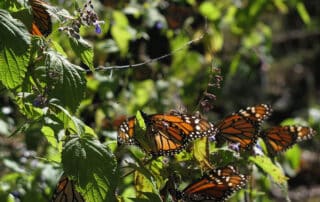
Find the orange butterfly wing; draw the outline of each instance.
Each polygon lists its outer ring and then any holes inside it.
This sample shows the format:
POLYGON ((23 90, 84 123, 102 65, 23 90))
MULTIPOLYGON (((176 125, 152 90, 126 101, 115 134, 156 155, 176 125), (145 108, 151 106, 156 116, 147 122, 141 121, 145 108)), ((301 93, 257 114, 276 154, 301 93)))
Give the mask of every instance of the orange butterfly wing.
POLYGON ((126 121, 121 124, 118 131, 118 139, 119 143, 133 144, 137 144, 145 150, 146 152, 156 156, 159 155, 172 155, 181 151, 189 142, 193 140, 204 136, 208 136, 215 133, 215 128, 211 123, 204 119, 200 118, 196 116, 192 116, 181 114, 161 114, 147 115, 144 113, 142 113, 147 129, 145 133, 142 137, 138 138, 135 130, 135 117, 131 117, 126 121))
POLYGON ((54 202, 85 202, 84 198, 81 195, 75 188, 74 182, 71 180, 66 176, 62 176, 58 183, 52 198, 51 201, 54 202))
POLYGON ((45 6, 48 5, 45 1, 39 0, 29 0, 30 4, 32 9, 33 19, 31 30, 31 34, 40 36, 45 35, 43 36, 48 36, 52 31, 52 23, 51 18, 45 6))
POLYGON ((121 123, 118 130, 118 134, 117 138, 119 143, 122 144, 136 144, 136 142, 134 138, 135 128, 135 123, 136 119, 135 117, 131 117, 121 123))
POLYGON ((248 107, 245 109, 238 110, 240 111, 237 113, 249 119, 257 124, 260 124, 270 116, 272 112, 271 106, 266 104, 260 104, 252 107, 248 107))
POLYGON ((238 173, 233 166, 226 166, 226 167, 215 169, 211 171, 198 180, 192 183, 183 190, 183 191, 178 194, 177 198, 181 198, 187 201, 200 201, 205 200, 220 201, 224 201, 228 198, 235 192, 240 189, 244 187, 247 181, 246 176, 238 173))
POLYGON ((261 123, 267 118, 271 115, 271 109, 268 105, 262 104, 240 110, 238 112, 226 117, 215 126, 218 130, 217 134, 215 137, 219 146, 226 141, 239 144, 240 148, 244 149, 251 148, 255 144, 258 137, 259 132, 261 123))
POLYGON ((284 151, 289 148, 294 144, 303 140, 310 139, 314 134, 315 136, 315 132, 312 128, 299 126, 277 126, 270 128, 263 132, 262 133, 261 135, 267 147, 268 151, 268 153, 272 156, 273 156, 284 151))
POLYGON ((154 138, 156 147, 152 153, 157 155, 158 152, 161 155, 169 154, 170 155, 180 152, 188 143, 195 139, 212 134, 216 131, 215 130, 212 124, 206 120, 196 116, 192 116, 183 114, 176 114, 164 115, 158 114, 147 117, 145 119, 149 119, 150 123, 147 122, 148 129, 147 134, 147 138, 154 138))

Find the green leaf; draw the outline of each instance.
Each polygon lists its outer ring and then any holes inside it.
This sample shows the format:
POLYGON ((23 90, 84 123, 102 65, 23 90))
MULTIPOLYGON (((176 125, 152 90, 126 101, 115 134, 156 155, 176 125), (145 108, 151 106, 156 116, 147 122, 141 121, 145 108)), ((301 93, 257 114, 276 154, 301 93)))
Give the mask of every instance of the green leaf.
POLYGON ((271 176, 274 182, 275 182, 280 185, 285 185, 288 178, 284 175, 281 169, 273 163, 269 157, 265 156, 252 156, 248 158, 250 159, 249 160, 256 164, 259 167, 265 172, 271 176))
POLYGON ((217 20, 221 17, 221 13, 219 8, 217 8, 213 2, 208 2, 206 1, 200 5, 199 10, 202 15, 210 20, 217 20))
MULTIPOLYGON (((54 103, 50 103, 50 104, 60 110, 61 112, 57 114, 57 118, 63 122, 64 126, 64 128, 70 129, 75 133, 81 136, 90 135, 96 136, 96 135, 92 129, 81 121, 81 120, 76 117, 71 115, 66 109, 59 105, 54 103)), ((60 126, 59 124, 58 126, 60 126)))
POLYGON ((28 49, 31 42, 31 38, 29 33, 26 29, 25 25, 20 21, 16 19, 13 18, 7 11, 0 9, 0 38, 3 39, 7 39, 5 40, 1 40, 0 43, 0 47, 3 48, 3 46, 12 49, 16 52, 20 54, 25 52, 28 49))
POLYGON ((73 177, 78 185, 80 191, 88 202, 93 201, 116 201, 114 192, 118 180, 117 169, 117 165, 116 160, 114 156, 105 145, 101 144, 98 140, 94 139, 90 136, 86 136, 82 138, 74 137, 67 141, 64 147, 62 154, 62 162, 63 168, 66 174, 73 177))
POLYGON ((195 141, 194 140, 193 147, 193 154, 195 158, 199 163, 201 168, 203 168, 203 170, 206 168, 211 168, 211 165, 208 159, 209 159, 208 139, 209 138, 202 138, 195 141))
POLYGON ((71 47, 78 57, 80 57, 81 61, 90 68, 91 71, 94 71, 93 58, 94 55, 92 46, 86 41, 81 38, 79 40, 75 40, 75 39, 70 37, 69 40, 71 47))
POLYGON ((30 39, 30 35, 23 24, 19 21, 15 19, 6 11, 0 9, 0 64, 0 79, 5 87, 12 89, 17 87, 22 83, 26 73, 28 64, 30 39))
POLYGON ((155 160, 152 160, 150 164, 145 165, 138 160, 136 161, 139 162, 139 166, 136 166, 132 164, 131 165, 136 171, 134 177, 135 190, 137 191, 137 197, 140 198, 148 198, 148 196, 144 193, 151 193, 155 194, 159 196, 159 189, 164 185, 165 181, 164 176, 162 176, 163 172, 163 161, 162 163, 163 158, 159 158, 155 160))
POLYGON ((151 202, 149 201, 156 202, 161 202, 163 201, 160 196, 160 195, 150 192, 141 192, 141 196, 142 195, 145 197, 143 198, 129 198, 131 199, 135 202, 151 202))
POLYGON ((136 119, 138 123, 138 126, 144 131, 146 131, 147 126, 146 125, 145 120, 144 120, 142 115, 141 112, 142 111, 137 111, 136 115, 136 119))
POLYGON ((59 99, 63 106, 71 110, 71 112, 75 112, 81 101, 84 97, 85 88, 86 86, 86 82, 83 70, 78 66, 71 63, 66 59, 62 56, 52 51, 46 53, 45 65, 48 69, 43 73, 47 75, 46 76, 48 85, 51 88, 48 93, 51 98, 59 99))
POLYGON ((304 23, 307 25, 310 25, 311 22, 310 15, 309 15, 307 10, 305 6, 302 2, 298 2, 297 5, 297 10, 304 23))
POLYGON ((290 164, 290 165, 294 170, 298 170, 300 165, 301 165, 301 154, 302 152, 298 145, 295 145, 287 151, 286 152, 284 155, 285 155, 287 161, 288 160, 290 164))
POLYGON ((115 22, 111 28, 111 32, 112 36, 115 40, 120 49, 121 55, 124 56, 128 51, 129 42, 135 34, 132 29, 130 29, 128 20, 126 16, 122 13, 117 11, 114 11, 113 14, 114 22, 115 22))

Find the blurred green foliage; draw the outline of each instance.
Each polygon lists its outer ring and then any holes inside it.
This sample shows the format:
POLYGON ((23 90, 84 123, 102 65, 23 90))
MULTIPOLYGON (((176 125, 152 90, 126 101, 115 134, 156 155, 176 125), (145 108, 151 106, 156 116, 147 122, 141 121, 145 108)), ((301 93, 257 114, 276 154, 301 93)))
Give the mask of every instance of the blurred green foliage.
MULTIPOLYGON (((94 10, 102 21, 100 34, 96 33, 94 26, 81 26, 79 40, 57 30, 66 24, 65 20, 80 15, 77 9, 81 9, 86 1, 50 0, 50 12, 53 23, 53 32, 46 38, 30 36, 27 28, 32 18, 28 1, 18 0, 5 0, 0 2, 0 108, 0 201, 49 201, 62 170, 74 179, 88 201, 102 201, 108 199, 115 201, 161 201, 160 196, 172 174, 176 174, 180 180, 179 189, 183 189, 188 183, 197 178, 211 165, 224 165, 231 162, 242 165, 256 182, 230 200, 237 201, 249 194, 251 200, 270 201, 279 196, 274 192, 273 182, 281 185, 279 193, 290 198, 290 187, 317 185, 320 178, 316 165, 320 162, 310 162, 302 158, 305 151, 319 156, 319 137, 295 146, 284 155, 272 160, 266 157, 249 157, 256 166, 252 169, 246 168, 249 161, 226 148, 215 148, 213 143, 201 139, 174 157, 150 159, 137 147, 118 146, 116 142, 117 128, 125 117, 135 115, 139 109, 149 113, 165 113, 172 109, 194 113, 198 110, 211 121, 215 122, 238 109, 260 103, 271 104, 275 112, 265 125, 292 124, 309 125, 319 132, 320 126, 319 70, 320 40, 320 3, 316 0, 304 1, 300 0, 244 1, 179 0, 171 1, 97 0, 93 2, 94 10), (209 111, 203 110, 201 103, 205 91, 217 97, 208 100, 214 107, 209 111), (170 53, 167 57, 136 67, 103 69, 114 66, 138 64, 170 53), (215 85, 215 68, 221 69, 222 78, 221 89, 215 85), (306 174, 305 168, 310 169, 313 176, 306 174), (309 177, 307 182, 295 177, 309 177), (208 145, 211 150, 204 150, 208 145), (291 178, 288 182, 285 175, 291 178), (272 183, 267 175, 272 177, 272 183)), ((169 194, 163 194, 170 200, 169 194)))

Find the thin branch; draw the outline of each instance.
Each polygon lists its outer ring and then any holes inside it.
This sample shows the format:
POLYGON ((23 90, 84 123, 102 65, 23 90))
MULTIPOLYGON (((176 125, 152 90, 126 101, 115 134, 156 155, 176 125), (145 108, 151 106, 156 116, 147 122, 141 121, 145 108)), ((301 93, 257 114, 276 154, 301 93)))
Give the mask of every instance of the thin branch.
MULTIPOLYGON (((173 55, 187 47, 194 43, 199 41, 205 36, 207 32, 205 31, 201 36, 186 43, 182 46, 178 48, 167 54, 154 58, 148 60, 140 63, 134 64, 122 65, 110 66, 104 67, 106 66, 99 66, 96 68, 95 69, 96 71, 100 71, 117 70, 129 68, 134 68, 143 66, 150 63, 154 63, 155 62, 163 59, 173 55)), ((91 70, 86 70, 86 72, 91 72, 91 70)))

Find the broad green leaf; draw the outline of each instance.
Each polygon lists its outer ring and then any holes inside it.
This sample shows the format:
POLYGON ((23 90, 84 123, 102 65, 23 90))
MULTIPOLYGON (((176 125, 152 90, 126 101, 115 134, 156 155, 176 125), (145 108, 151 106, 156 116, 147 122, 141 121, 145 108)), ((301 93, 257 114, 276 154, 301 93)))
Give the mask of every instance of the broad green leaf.
POLYGON ((202 15, 210 20, 217 20, 221 17, 221 13, 220 9, 216 7, 214 3, 212 2, 205 1, 205 2, 200 5, 199 10, 202 15))
POLYGON ((84 71, 78 66, 71 63, 65 58, 55 52, 50 51, 46 53, 45 66, 47 67, 45 72, 47 80, 48 86, 51 88, 48 93, 51 98, 55 98, 59 100, 64 107, 69 109, 74 113, 81 101, 84 97, 85 87, 86 87, 86 83, 84 75, 84 71))
POLYGON ((0 47, 3 48, 3 46, 12 49, 16 52, 21 54, 22 53, 23 53, 28 49, 31 42, 31 38, 29 33, 26 29, 24 24, 18 20, 13 18, 7 11, 0 9, 0 38, 3 39, 8 39, 6 40, 1 40, 0 43, 0 47))
POLYGON ((11 89, 15 88, 22 83, 26 73, 28 64, 30 39, 30 35, 23 24, 19 21, 15 19, 6 11, 0 9, 0 64, 0 79, 4 86, 11 89))
POLYGON ((80 57, 81 61, 90 68, 91 71, 94 71, 93 59, 93 55, 94 55, 92 46, 86 41, 82 39, 76 40, 75 39, 70 37, 69 40, 71 47, 78 57, 80 57))
POLYGON ((55 134, 53 129, 47 126, 43 126, 41 129, 41 131, 45 136, 47 140, 53 147, 58 148, 59 146, 59 145, 56 138, 55 139, 55 134))
POLYGON ((40 108, 36 106, 36 102, 37 98, 38 97, 33 94, 29 93, 21 92, 22 93, 18 93, 17 97, 20 98, 16 100, 16 102, 19 107, 21 113, 25 115, 28 119, 32 120, 41 119, 44 114, 46 114, 46 112, 47 108, 40 108))
POLYGON ((301 165, 301 154, 302 152, 298 145, 294 145, 294 146, 287 151, 286 151, 284 155, 285 155, 287 161, 288 160, 290 164, 290 165, 294 170, 298 170, 300 165, 301 165))
POLYGON ((159 158, 155 160, 150 161, 152 162, 147 164, 146 165, 142 163, 139 164, 139 167, 135 167, 136 171, 134 177, 135 184, 135 188, 137 192, 137 197, 140 198, 146 198, 145 192, 146 193, 153 193, 157 195, 159 195, 159 189, 164 185, 165 181, 162 170, 163 170, 163 165, 162 158, 159 158))
POLYGON ((286 177, 280 168, 273 163, 269 157, 265 156, 252 156, 248 158, 251 161, 256 165, 261 168, 261 169, 272 177, 273 181, 280 185, 285 185, 288 178, 286 177))
POLYGON ((51 41, 52 47, 52 48, 58 52, 60 54, 65 57, 67 57, 67 55, 63 48, 60 44, 55 41, 51 41))
POLYGON ((310 25, 311 21, 310 16, 303 2, 298 2, 297 5, 297 10, 304 23, 307 25, 310 25))
POLYGON ((90 135, 96 136, 94 135, 96 135, 94 131, 88 126, 81 121, 81 120, 76 117, 71 115, 66 109, 59 105, 54 103, 49 103, 53 106, 60 110, 60 113, 57 114, 57 118, 61 121, 63 122, 64 126, 65 129, 69 129, 73 130, 73 132, 81 136, 90 135))
POLYGON ((209 156, 208 139, 209 138, 202 138, 193 142, 193 154, 195 158, 199 163, 202 170, 211 169, 212 169, 212 167, 209 161, 208 162, 209 156))
POLYGON ((62 154, 62 163, 64 171, 67 175, 72 176, 76 181, 79 186, 79 189, 85 198, 87 202, 96 201, 116 201, 114 197, 115 188, 118 180, 116 159, 106 146, 102 144, 97 140, 89 136, 85 136, 81 138, 77 137, 73 137, 68 140, 65 144, 62 154))
POLYGON ((0 79, 5 87, 12 89, 18 86, 22 83, 27 69, 26 69, 28 61, 28 53, 20 56, 18 55, 11 49, 9 49, 5 48, 0 51, 0 79))
POLYGON ((130 29, 128 20, 126 16, 122 13, 117 11, 114 11, 113 14, 113 18, 115 23, 111 27, 111 33, 117 44, 119 46, 121 55, 124 56, 128 51, 129 42, 135 34, 132 29, 130 29))

